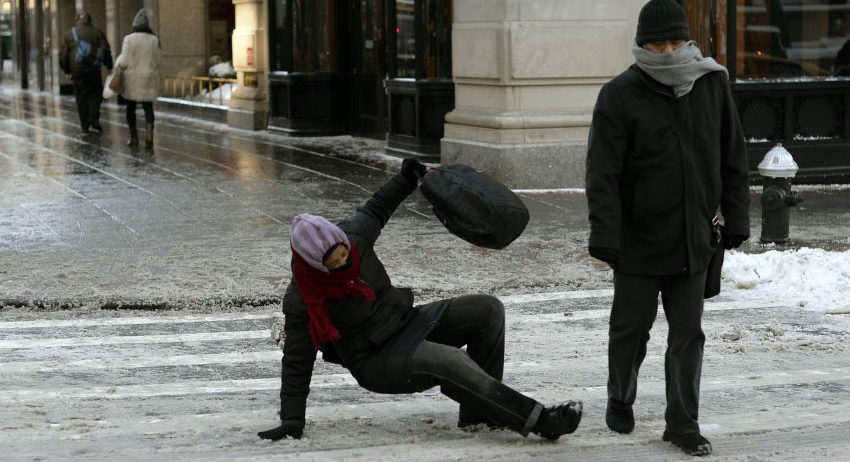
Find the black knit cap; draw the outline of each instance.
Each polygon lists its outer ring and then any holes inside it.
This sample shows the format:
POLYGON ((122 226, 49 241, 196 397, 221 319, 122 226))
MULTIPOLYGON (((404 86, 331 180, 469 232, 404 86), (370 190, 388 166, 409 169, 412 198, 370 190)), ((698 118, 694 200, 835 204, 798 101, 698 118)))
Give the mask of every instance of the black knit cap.
POLYGON ((643 6, 639 15, 636 39, 637 45, 642 46, 646 43, 673 40, 686 40, 690 38, 690 32, 686 12, 676 0, 652 0, 643 6))

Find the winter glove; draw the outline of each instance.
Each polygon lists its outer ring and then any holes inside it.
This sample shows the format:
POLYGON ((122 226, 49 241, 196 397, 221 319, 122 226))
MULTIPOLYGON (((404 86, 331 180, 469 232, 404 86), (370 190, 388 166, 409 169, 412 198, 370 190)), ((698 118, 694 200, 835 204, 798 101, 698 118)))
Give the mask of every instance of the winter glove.
POLYGON ((723 231, 722 242, 725 250, 729 250, 737 248, 745 241, 748 239, 748 236, 733 234, 726 234, 725 227, 723 231))
POLYGON ((427 167, 417 159, 413 158, 407 158, 403 160, 401 168, 401 173, 409 180, 414 183, 418 182, 419 178, 423 177, 427 172, 427 167))
POLYGON ((290 424, 283 424, 275 428, 269 430, 258 432, 258 436, 263 439, 267 439, 275 441, 288 437, 295 439, 301 439, 303 432, 303 427, 298 425, 290 424))
POLYGON ((615 249, 604 247, 600 247, 590 246, 589 251, 590 255, 595 258, 611 265, 616 264, 619 260, 619 251, 615 249))

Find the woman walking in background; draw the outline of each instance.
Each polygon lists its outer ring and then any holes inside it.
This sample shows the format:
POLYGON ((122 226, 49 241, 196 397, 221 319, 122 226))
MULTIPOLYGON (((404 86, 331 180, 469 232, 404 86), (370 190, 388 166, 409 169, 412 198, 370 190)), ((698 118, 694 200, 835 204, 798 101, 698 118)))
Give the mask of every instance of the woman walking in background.
POLYGON ((115 65, 123 75, 123 86, 121 94, 127 102, 126 109, 126 116, 130 134, 129 146, 138 147, 138 137, 135 114, 137 103, 141 103, 145 114, 146 130, 145 147, 149 149, 153 147, 153 138, 154 120, 153 103, 160 94, 161 82, 160 66, 161 62, 161 54, 159 40, 150 27, 150 22, 143 8, 134 17, 132 28, 133 32, 124 38, 120 56, 117 59, 115 65))

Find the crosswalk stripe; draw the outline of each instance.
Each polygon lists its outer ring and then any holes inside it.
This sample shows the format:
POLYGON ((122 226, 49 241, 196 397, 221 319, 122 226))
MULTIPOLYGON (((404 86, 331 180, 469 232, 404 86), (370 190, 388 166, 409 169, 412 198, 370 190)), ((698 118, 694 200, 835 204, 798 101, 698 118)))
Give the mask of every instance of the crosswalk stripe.
MULTIPOLYGON (((140 325, 178 323, 194 323, 267 319, 283 316, 279 311, 258 314, 238 313, 207 315, 193 315, 152 317, 120 317, 104 319, 78 319, 15 321, 0 322, 0 330, 8 329, 82 327, 129 325, 140 325)), ((508 305, 558 300, 609 297, 613 295, 613 290, 607 289, 596 290, 566 291, 498 296, 504 305, 508 305)))
MULTIPOLYGON (((270 338, 270 330, 253 330, 249 331, 230 331, 184 334, 172 334, 125 336, 51 338, 31 339, 8 339, 0 340, 0 349, 47 348, 58 347, 126 344, 143 344, 195 342, 246 339, 270 338)), ((606 319, 610 312, 608 308, 595 310, 561 311, 555 313, 537 314, 509 315, 507 321, 508 325, 515 323, 544 323, 562 321, 575 321, 593 319, 606 319)), ((783 305, 767 301, 755 300, 748 301, 707 302, 704 307, 707 312, 730 310, 768 308, 777 308, 783 305)), ((184 318, 178 322, 203 322, 211 317, 195 318, 184 318)), ((229 317, 219 317, 219 320, 229 320, 229 317)), ((659 310, 659 316, 663 316, 663 310, 659 310)), ((136 323, 134 318, 130 324, 136 323)))
POLYGON ((105 359, 90 359, 67 361, 59 360, 37 361, 23 361, 0 363, 0 377, 16 374, 36 372, 67 371, 74 369, 131 369, 151 367, 182 366, 187 366, 211 364, 237 364, 255 362, 275 362, 281 359, 281 350, 268 350, 269 351, 242 352, 165 356, 154 355, 138 357, 128 357, 124 356, 105 359))
POLYGON ((168 334, 158 335, 90 337, 23 339, 12 339, 0 340, 0 349, 47 348, 78 346, 132 344, 180 343, 230 340, 253 339, 270 338, 270 330, 249 330, 247 331, 235 331, 195 333, 191 334, 168 334))
POLYGON ((260 314, 237 313, 217 315, 195 315, 151 317, 120 317, 105 319, 80 319, 50 320, 44 319, 28 321, 14 321, 0 322, 0 329, 58 328, 69 327, 85 327, 131 325, 140 325, 214 322, 268 319, 283 315, 279 312, 260 314))
MULTIPOLYGON (((198 394, 240 393, 247 391, 259 391, 280 390, 280 377, 211 381, 190 381, 171 383, 132 385, 73 387, 58 389, 38 389, 0 390, 0 401, 7 403, 34 401, 78 399, 120 399, 162 396, 180 396, 198 394)), ((782 385, 798 383, 815 383, 850 380, 850 367, 833 367, 820 369, 805 369, 778 371, 756 371, 704 380, 701 389, 705 391, 782 385)), ((348 373, 315 375, 310 384, 311 389, 328 388, 357 385, 356 380, 348 373)), ((607 387, 603 384, 588 387, 576 386, 558 387, 569 396, 581 396, 586 398, 603 399, 607 394, 607 387)), ((645 380, 641 385, 642 393, 664 393, 665 385, 663 379, 645 380)), ((516 373, 538 369, 537 365, 511 364, 505 370, 509 373, 516 373)))

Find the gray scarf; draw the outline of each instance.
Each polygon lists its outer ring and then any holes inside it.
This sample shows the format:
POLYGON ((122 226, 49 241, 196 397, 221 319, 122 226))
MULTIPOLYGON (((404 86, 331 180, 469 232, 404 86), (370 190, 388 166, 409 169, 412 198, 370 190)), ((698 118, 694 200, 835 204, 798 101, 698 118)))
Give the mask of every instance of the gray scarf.
POLYGON ((688 42, 670 54, 654 53, 639 46, 634 41, 632 47, 632 52, 635 57, 637 65, 653 79, 665 85, 672 87, 675 97, 680 98, 691 91, 696 80, 709 72, 722 71, 728 75, 728 71, 712 58, 704 58, 694 40, 688 42))

